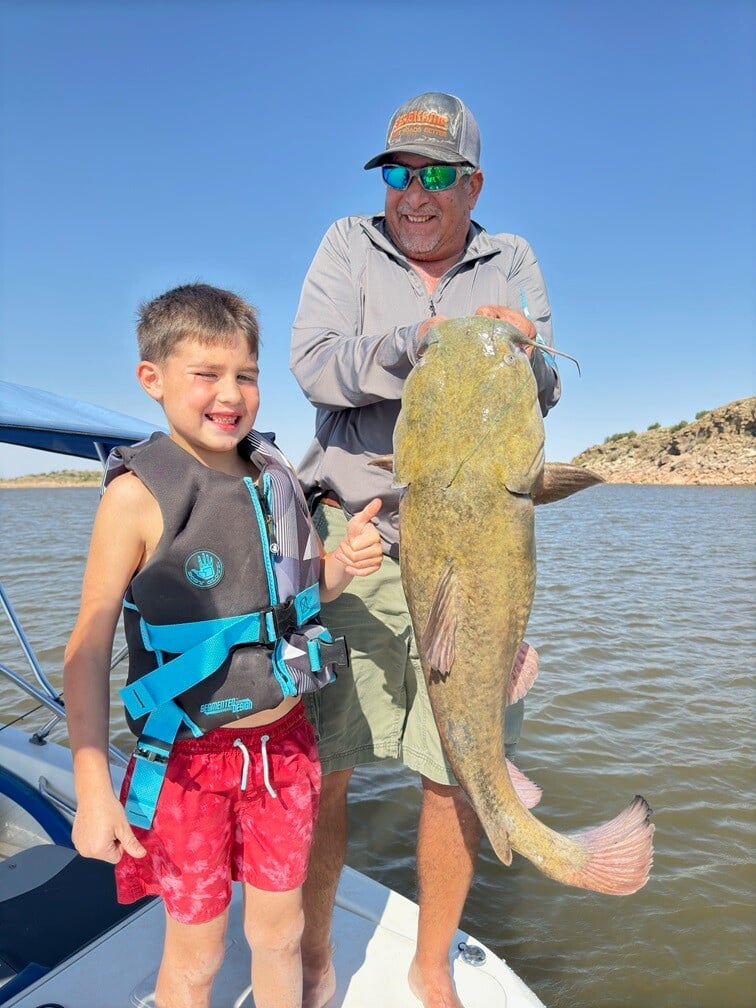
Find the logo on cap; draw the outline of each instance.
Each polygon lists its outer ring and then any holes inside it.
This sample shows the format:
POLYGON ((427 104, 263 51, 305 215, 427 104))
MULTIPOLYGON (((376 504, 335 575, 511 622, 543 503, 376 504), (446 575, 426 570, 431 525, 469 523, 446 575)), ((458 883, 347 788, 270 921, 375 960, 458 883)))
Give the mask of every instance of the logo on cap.
POLYGON ((388 140, 388 144, 394 144, 407 134, 417 134, 432 135, 446 140, 449 135, 449 116, 419 109, 414 109, 398 117, 394 123, 388 140))

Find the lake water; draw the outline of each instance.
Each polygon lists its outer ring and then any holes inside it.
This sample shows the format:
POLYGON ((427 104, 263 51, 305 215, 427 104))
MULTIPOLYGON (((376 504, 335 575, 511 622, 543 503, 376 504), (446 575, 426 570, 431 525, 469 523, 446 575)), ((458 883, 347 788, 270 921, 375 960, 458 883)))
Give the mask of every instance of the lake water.
MULTIPOLYGON (((537 511, 538 585, 528 637, 541 655, 541 672, 529 696, 517 763, 545 792, 537 816, 557 831, 582 829, 614 816, 639 792, 654 807, 655 861, 647 887, 631 897, 613 898, 559 886, 516 855, 511 869, 500 864, 485 842, 462 924, 507 960, 550 1008, 752 1008, 756 1003, 756 909, 753 860, 754 788, 754 656, 756 652, 756 492, 752 488, 600 486, 537 511)), ((3 581, 45 669, 58 684, 64 644, 73 622, 97 491, 88 489, 0 490, 3 581)), ((395 764, 384 764, 354 774, 350 864, 414 898, 414 838, 420 791, 414 776, 395 764)), ((4 717, 31 707, 0 683, 4 717)), ((0 636, 2 662, 14 665, 20 649, 3 626, 0 636)), ((120 714, 112 723, 114 739, 125 744, 127 737, 120 714)))

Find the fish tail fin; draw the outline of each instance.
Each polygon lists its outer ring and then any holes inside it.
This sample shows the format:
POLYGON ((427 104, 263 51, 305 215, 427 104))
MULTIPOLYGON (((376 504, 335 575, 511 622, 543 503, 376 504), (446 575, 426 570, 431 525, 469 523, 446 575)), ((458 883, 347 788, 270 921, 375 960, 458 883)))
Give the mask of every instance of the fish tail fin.
POLYGON ((587 857, 573 878, 561 880, 572 885, 611 895, 628 895, 634 893, 647 882, 653 858, 652 840, 654 826, 650 821, 651 810, 644 797, 637 795, 632 803, 614 819, 597 827, 577 833, 570 834, 570 839, 578 844, 587 857))
POLYGON ((512 785, 519 799, 527 809, 531 809, 539 803, 542 796, 542 789, 524 774, 512 763, 506 758, 506 765, 512 785))

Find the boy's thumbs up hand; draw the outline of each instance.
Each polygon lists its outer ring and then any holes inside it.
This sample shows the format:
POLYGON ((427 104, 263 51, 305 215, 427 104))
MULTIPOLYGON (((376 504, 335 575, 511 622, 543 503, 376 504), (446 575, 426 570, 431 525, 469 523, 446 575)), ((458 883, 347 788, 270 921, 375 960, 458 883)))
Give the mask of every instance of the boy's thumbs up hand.
POLYGON ((363 510, 351 518, 347 526, 347 534, 350 541, 357 537, 370 528, 377 532, 372 524, 372 520, 379 512, 383 502, 379 499, 375 498, 367 504, 363 510))
POLYGON ((347 534, 332 555, 344 566, 346 573, 355 576, 367 576, 375 572, 380 568, 383 557, 382 545, 378 531, 373 522, 382 505, 381 499, 376 498, 371 501, 358 513, 351 518, 347 525, 347 534))

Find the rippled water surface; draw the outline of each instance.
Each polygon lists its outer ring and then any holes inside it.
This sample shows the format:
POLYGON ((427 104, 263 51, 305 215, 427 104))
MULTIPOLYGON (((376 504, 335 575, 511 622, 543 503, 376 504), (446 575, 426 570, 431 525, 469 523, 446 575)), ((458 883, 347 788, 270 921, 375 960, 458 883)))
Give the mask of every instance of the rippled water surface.
MULTIPOLYGON (((753 680, 756 633, 755 562, 756 492, 749 488, 601 486, 537 511, 538 585, 528 637, 541 654, 541 672, 527 700, 526 720, 516 762, 545 789, 538 817, 559 831, 585 828, 613 816, 640 792, 655 810, 655 864, 647 887, 633 897, 615 898, 569 889, 549 880, 516 854, 512 868, 502 866, 485 843, 463 925, 506 959, 550 1008, 752 1008, 756 1003, 753 831, 753 680)), ((63 649, 75 615, 79 585, 97 493, 91 489, 1 490, 2 578, 44 668, 58 683, 63 649)), ((353 785, 351 864, 414 898, 414 838, 420 792, 415 777, 392 763, 357 772, 353 785)), ((4 720, 32 706, 0 683, 4 720)), ((0 642, 3 663, 16 665, 20 650, 3 626, 0 642)), ((127 740, 119 715, 112 721, 115 740, 127 740)))

